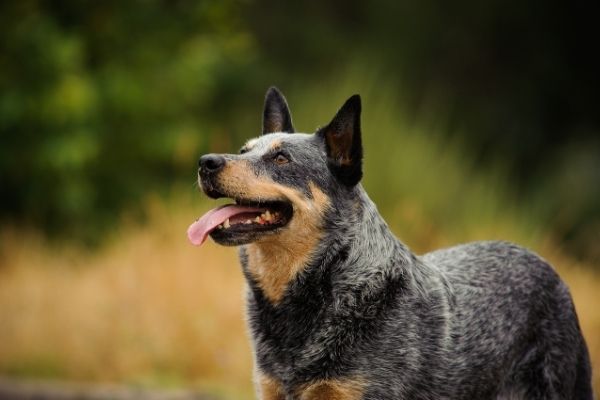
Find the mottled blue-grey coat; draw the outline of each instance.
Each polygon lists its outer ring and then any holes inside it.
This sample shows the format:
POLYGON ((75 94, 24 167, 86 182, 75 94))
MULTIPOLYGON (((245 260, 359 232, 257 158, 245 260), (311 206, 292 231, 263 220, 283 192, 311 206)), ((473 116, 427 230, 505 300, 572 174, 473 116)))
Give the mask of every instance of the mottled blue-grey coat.
POLYGON ((360 97, 352 96, 330 123, 313 135, 292 134, 291 117, 283 96, 274 88, 266 96, 263 135, 247 144, 240 155, 212 155, 210 171, 200 168, 200 184, 213 197, 232 197, 240 203, 273 204, 274 212, 283 214, 279 225, 257 231, 251 224, 227 226, 210 233, 214 240, 225 245, 241 245, 241 263, 248 282, 247 311, 255 358, 258 393, 262 399, 465 399, 592 399, 589 357, 569 291, 554 270, 542 258, 516 245, 504 242, 476 242, 417 256, 395 238, 360 184, 362 172, 362 147, 360 137, 360 97), (293 252, 299 242, 306 257, 293 252), (277 277, 282 270, 286 273, 283 281, 277 277), (244 180, 234 178, 244 173, 244 180))

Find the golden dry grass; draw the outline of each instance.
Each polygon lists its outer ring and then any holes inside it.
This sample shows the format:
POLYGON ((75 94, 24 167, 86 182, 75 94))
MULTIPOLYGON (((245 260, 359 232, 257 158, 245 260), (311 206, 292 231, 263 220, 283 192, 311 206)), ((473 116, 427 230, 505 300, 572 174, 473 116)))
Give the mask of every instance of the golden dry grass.
MULTIPOLYGON (((190 385, 234 399, 252 398, 251 376, 252 360, 243 317, 243 279, 238 267, 235 250, 208 243, 199 249, 188 244, 185 234, 187 226, 202 210, 183 200, 166 204, 159 201, 150 202, 150 221, 142 227, 126 224, 116 232, 108 245, 98 253, 90 253, 67 246, 60 248, 50 246, 37 236, 19 231, 5 231, 1 234, 0 265, 0 375, 19 377, 43 377, 89 381, 111 381, 147 385, 190 385)), ((589 269, 572 261, 548 243, 540 243, 537 250, 556 265, 571 288, 594 363, 600 365, 600 310, 597 305, 600 277, 589 269)), ((413 245, 421 250, 431 244, 422 239, 413 245)), ((596 390, 600 391, 600 373, 597 369, 594 376, 596 390)), ((431 235, 436 243, 449 241, 437 234, 431 235)), ((403 238, 411 245, 410 238, 403 238)))
POLYGON ((221 392, 228 398, 251 398, 251 356, 243 319, 243 279, 238 267, 235 251, 210 244, 198 250, 188 243, 185 233, 188 224, 198 210, 178 214, 159 207, 152 214, 150 223, 144 228, 123 228, 100 254, 91 254, 67 248, 59 250, 50 248, 36 236, 4 232, 2 239, 0 278, 0 373, 19 376, 42 376, 81 380, 116 381, 138 384, 164 385, 191 384, 211 391, 221 392))

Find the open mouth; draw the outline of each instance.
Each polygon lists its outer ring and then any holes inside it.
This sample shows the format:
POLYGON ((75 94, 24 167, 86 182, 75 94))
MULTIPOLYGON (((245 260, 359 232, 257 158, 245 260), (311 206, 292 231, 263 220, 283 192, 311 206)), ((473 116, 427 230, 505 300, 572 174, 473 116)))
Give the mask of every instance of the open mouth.
POLYGON ((236 200, 236 204, 228 204, 209 211, 189 226, 187 233, 191 243, 198 246, 202 244, 209 235, 218 243, 229 245, 236 245, 254 241, 264 234, 273 233, 287 224, 292 217, 293 209, 290 203, 283 201, 260 201, 236 200))

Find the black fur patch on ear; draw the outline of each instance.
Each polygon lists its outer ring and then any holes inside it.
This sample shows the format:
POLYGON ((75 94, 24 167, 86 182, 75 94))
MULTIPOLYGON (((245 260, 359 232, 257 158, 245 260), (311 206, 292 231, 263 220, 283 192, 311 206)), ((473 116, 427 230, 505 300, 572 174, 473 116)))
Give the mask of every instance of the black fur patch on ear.
POLYGON ((266 94, 263 115, 263 125, 262 134, 266 134, 276 132, 294 133, 294 129, 290 112, 285 98, 282 94, 276 87, 273 86, 268 89, 266 94))
POLYGON ((362 161, 363 155, 360 126, 361 100, 359 95, 354 95, 347 100, 337 113, 331 122, 325 127, 320 129, 317 134, 323 138, 325 142, 329 168, 336 177, 343 183, 348 186, 354 186, 362 179, 362 161))

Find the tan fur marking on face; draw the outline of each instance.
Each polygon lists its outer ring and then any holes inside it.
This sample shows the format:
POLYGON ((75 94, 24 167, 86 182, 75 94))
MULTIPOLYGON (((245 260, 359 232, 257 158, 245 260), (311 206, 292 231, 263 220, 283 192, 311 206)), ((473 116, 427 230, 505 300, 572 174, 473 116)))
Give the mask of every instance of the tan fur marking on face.
POLYGON ((275 139, 269 144, 269 148, 272 150, 274 150, 280 147, 282 143, 283 142, 279 139, 275 139))
POLYGON ((269 178, 253 174, 251 166, 245 161, 229 161, 221 173, 223 187, 228 195, 256 200, 283 200, 291 202, 293 206, 293 218, 281 232, 275 235, 267 235, 263 238, 246 246, 248 258, 248 270, 256 280, 268 299, 274 303, 279 303, 289 283, 309 262, 322 236, 321 227, 322 216, 325 210, 330 205, 329 197, 311 182, 309 186, 313 198, 308 198, 298 190, 276 183, 269 178))
POLYGON ((365 383, 363 380, 357 379, 341 379, 337 380, 327 380, 319 381, 303 386, 297 393, 300 400, 357 400, 362 399, 364 393, 365 383))
POLYGON ((258 372, 257 381, 259 395, 261 400, 285 400, 285 392, 282 385, 275 379, 258 372))
POLYGON ((278 303, 283 296, 288 285, 309 263, 322 236, 321 227, 321 221, 324 210, 329 204, 329 198, 313 184, 309 183, 312 194, 312 199, 305 198, 302 194, 292 189, 278 185, 292 203, 294 208, 294 215, 287 227, 279 234, 267 237, 247 246, 248 264, 249 271, 257 281, 267 298, 274 303, 278 303))
POLYGON ((309 186, 314 203, 321 214, 323 214, 330 205, 330 200, 328 196, 323 192, 312 182, 310 181, 309 186))

